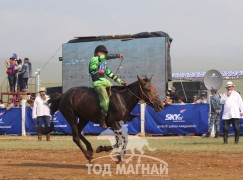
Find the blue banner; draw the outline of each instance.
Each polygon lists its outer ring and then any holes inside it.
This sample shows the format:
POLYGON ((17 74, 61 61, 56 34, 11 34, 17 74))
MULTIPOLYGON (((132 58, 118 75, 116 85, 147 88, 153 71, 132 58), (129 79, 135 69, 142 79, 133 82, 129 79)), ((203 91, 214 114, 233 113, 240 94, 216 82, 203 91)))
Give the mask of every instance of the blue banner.
POLYGON ((21 134, 22 129, 21 116, 21 108, 12 108, 8 111, 7 112, 5 108, 1 109, 0 110, 0 134, 21 134))
MULTIPOLYGON (((58 111, 57 111, 54 116, 54 131, 59 132, 65 134, 72 134, 71 129, 68 123, 61 113, 58 111)), ((34 127, 36 124, 37 123, 36 120, 32 119, 32 111, 28 106, 26 109, 26 122, 25 124, 26 128, 26 132, 30 134, 35 134, 37 133, 34 128, 34 127)), ((141 129, 140 116, 137 118, 135 118, 131 121, 127 123, 128 131, 129 134, 136 134, 140 133, 141 129)), ((94 124, 93 122, 89 122, 85 127, 83 130, 84 133, 91 134, 98 134, 104 131, 105 130, 101 128, 99 124, 94 124)), ((134 114, 140 114, 140 105, 136 105, 132 112, 134 114)))
MULTIPOLYGON (((128 133, 131 134, 137 134, 141 132, 141 125, 140 116, 137 117, 132 119, 134 120, 131 121, 126 123, 126 125, 128 128, 128 133)), ((93 122, 89 122, 85 127, 83 130, 84 133, 91 134, 99 134, 105 130, 101 128, 99 124, 94 124, 93 122)), ((131 114, 138 114, 140 115, 140 104, 137 104, 133 110, 132 110, 131 114)))
POLYGON ((145 132, 148 134, 154 134, 158 135, 167 134, 202 134, 207 133, 208 129, 209 108, 209 104, 189 104, 185 105, 175 105, 165 106, 164 110, 161 112, 155 112, 154 109, 148 106, 146 107, 145 116, 145 132))
MULTIPOLYGON (((71 134, 71 129, 68 123, 59 111, 57 111, 54 116, 54 120, 53 118, 54 124, 54 131, 59 132, 65 134, 71 134)), ((34 119, 32 119, 32 109, 30 107, 26 107, 26 122, 25 120, 26 133, 31 134, 37 134, 36 130, 33 127, 37 125, 37 121, 34 119)))

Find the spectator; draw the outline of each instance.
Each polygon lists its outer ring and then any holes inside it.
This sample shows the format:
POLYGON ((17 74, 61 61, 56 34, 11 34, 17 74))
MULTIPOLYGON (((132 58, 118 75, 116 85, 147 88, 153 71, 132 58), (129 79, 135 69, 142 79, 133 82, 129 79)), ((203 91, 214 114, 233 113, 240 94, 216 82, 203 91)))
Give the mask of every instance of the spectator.
POLYGON ((15 107, 21 107, 21 102, 18 98, 16 101, 16 103, 15 107))
POLYGON ((218 136, 220 131, 220 114, 221 110, 220 97, 217 93, 217 90, 213 88, 211 90, 210 102, 211 110, 211 114, 209 127, 207 135, 204 137, 210 137, 210 136, 212 129, 214 123, 216 131, 215 138, 219 137, 218 136))
POLYGON ((33 109, 34 103, 35 98, 31 96, 29 100, 26 102, 28 103, 30 108, 33 109))
POLYGON ((182 96, 180 96, 176 99, 178 100, 177 104, 182 105, 186 104, 184 102, 184 100, 185 98, 182 96))
POLYGON ((193 98, 193 103, 191 104, 197 104, 198 100, 199 100, 198 95, 194 95, 193 98))
POLYGON ((208 103, 207 100, 206 93, 203 93, 202 92, 201 97, 197 102, 197 104, 204 104, 208 103))
POLYGON ((239 143, 240 127, 239 128, 240 117, 243 116, 243 104, 242 99, 239 93, 234 90, 234 86, 236 86, 230 81, 226 83, 226 87, 227 91, 222 95, 220 102, 224 105, 223 115, 222 117, 224 129, 223 134, 224 145, 228 143, 228 131, 231 123, 232 123, 234 131, 235 131, 235 143, 237 144, 239 143))
MULTIPOLYGON (((46 90, 43 86, 41 89, 40 87, 40 96, 37 96, 35 99, 32 114, 33 119, 37 119, 37 124, 40 129, 42 126, 42 122, 44 122, 45 129, 46 128, 49 126, 51 114, 50 116, 50 110, 48 105, 47 102, 49 100, 49 96, 46 95, 46 90)), ((41 139, 42 134, 38 132, 38 141, 39 141, 43 140, 41 139)), ((50 134, 47 134, 46 136, 46 140, 49 141, 50 141, 50 134)))
POLYGON ((30 73, 29 65, 28 60, 28 58, 25 58, 24 61, 24 65, 23 63, 22 69, 19 73, 20 81, 20 90, 23 92, 27 90, 28 80, 30 73))
POLYGON ((16 82, 16 86, 17 88, 15 89, 20 90, 20 85, 21 79, 20 81, 19 73, 21 72, 22 68, 22 60, 20 59, 16 61, 15 70, 16 76, 15 74, 16 82))
POLYGON ((169 96, 166 96, 164 103, 164 107, 166 105, 171 105, 172 104, 171 100, 169 96))
POLYGON ((5 108, 5 106, 2 100, 0 100, 0 108, 5 108))
POLYGON ((175 87, 171 87, 169 90, 169 96, 172 102, 173 103, 177 103, 178 101, 178 95, 176 93, 176 88, 175 87))
POLYGON ((7 69, 6 73, 8 74, 8 78, 9 82, 10 92, 14 92, 15 90, 15 66, 14 59, 12 56, 9 61, 9 64, 6 60, 5 63, 5 65, 7 69))
POLYGON ((29 69, 29 77, 32 77, 32 65, 30 61, 29 62, 29 58, 25 58, 26 62, 27 61, 29 69))
POLYGON ((13 57, 15 61, 19 60, 20 59, 17 55, 17 53, 13 53, 12 55, 12 59, 13 57))
POLYGON ((13 99, 11 98, 9 98, 9 100, 6 106, 6 110, 8 111, 9 110, 13 107, 14 107, 13 99))

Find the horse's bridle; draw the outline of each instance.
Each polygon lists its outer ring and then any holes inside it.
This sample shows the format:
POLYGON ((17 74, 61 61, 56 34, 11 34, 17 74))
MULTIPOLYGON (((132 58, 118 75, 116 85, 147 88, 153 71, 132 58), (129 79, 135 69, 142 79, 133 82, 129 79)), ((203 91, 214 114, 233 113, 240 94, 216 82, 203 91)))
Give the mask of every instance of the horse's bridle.
POLYGON ((151 106, 155 105, 154 104, 154 103, 153 99, 158 96, 160 95, 157 94, 155 95, 151 98, 148 97, 144 92, 140 84, 139 85, 139 86, 143 96, 142 98, 138 96, 134 93, 128 88, 127 88, 129 92, 135 96, 141 101, 141 100, 145 101, 145 103, 151 106), (146 101, 147 98, 148 101, 146 101))

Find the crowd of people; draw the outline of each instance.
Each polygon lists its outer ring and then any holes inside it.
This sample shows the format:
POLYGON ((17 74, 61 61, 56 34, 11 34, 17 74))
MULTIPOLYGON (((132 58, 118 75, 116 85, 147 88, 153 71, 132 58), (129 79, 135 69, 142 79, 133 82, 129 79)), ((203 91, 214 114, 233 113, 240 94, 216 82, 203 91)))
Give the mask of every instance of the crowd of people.
MULTIPOLYGON (((165 100, 164 101, 164 105, 178 104, 181 105, 185 104, 185 97, 183 96, 178 96, 176 90, 176 88, 174 87, 170 87, 172 88, 169 88, 166 94, 165 100)), ((208 102, 206 93, 202 92, 200 96, 196 95, 193 96, 193 100, 192 104, 207 104, 208 102)))
POLYGON ((24 58, 24 60, 22 63, 22 59, 18 57, 16 53, 12 53, 14 54, 9 58, 9 62, 7 61, 5 61, 5 65, 7 69, 6 72, 8 77, 9 85, 10 92, 16 92, 18 91, 23 92, 28 90, 28 80, 31 76, 32 78, 32 66, 30 60, 29 62, 29 58, 24 58))
MULTIPOLYGON (((44 126, 47 127, 49 126, 51 117, 50 113, 50 109, 47 101, 49 100, 49 96, 45 94, 47 93, 46 88, 42 87, 41 87, 39 91, 39 96, 35 97, 34 94, 29 97, 27 101, 27 105, 32 109, 32 118, 37 120, 37 125, 39 128, 42 127, 42 123, 44 123, 44 126)), ((11 108, 16 107, 21 107, 21 105, 22 99, 13 100, 15 99, 13 98, 9 98, 7 104, 5 105, 1 99, 0 102, 0 108, 5 108, 8 112, 11 108)), ((40 133, 38 133, 38 141, 41 141, 42 139, 42 134, 40 133)), ((49 141, 50 141, 50 134, 47 134, 46 136, 46 140, 49 141)), ((22 98, 22 96, 19 97, 22 98)))
MULTIPOLYGON (((193 98, 193 103, 191 104, 207 104, 207 102, 210 106, 210 120, 209 125, 208 132, 205 137, 210 137, 212 131, 214 125, 215 127, 215 137, 216 139, 219 135, 220 131, 220 117, 222 114, 223 128, 223 136, 224 144, 228 144, 228 133, 231 123, 235 132, 235 144, 239 144, 240 128, 240 118, 243 117, 243 102, 239 92, 235 91, 234 87, 236 86, 230 81, 229 80, 226 84, 225 89, 226 87, 226 92, 222 94, 217 94, 217 89, 212 88, 210 97, 208 99, 206 93, 202 93, 199 99, 198 95, 194 95, 193 98), (224 106, 224 110, 222 107, 224 106)), ((176 93, 176 88, 173 87, 168 90, 164 103, 164 105, 179 104, 184 104, 184 97, 178 96, 176 93)))
MULTIPOLYGON (((7 111, 11 109, 13 107, 22 107, 22 96, 21 94, 18 98, 14 98, 14 97, 8 99, 8 102, 5 104, 1 99, 0 102, 0 108, 6 108, 7 111)), ((28 104, 31 109, 33 108, 33 105, 35 98, 34 96, 30 96, 27 101, 27 106, 28 104)))

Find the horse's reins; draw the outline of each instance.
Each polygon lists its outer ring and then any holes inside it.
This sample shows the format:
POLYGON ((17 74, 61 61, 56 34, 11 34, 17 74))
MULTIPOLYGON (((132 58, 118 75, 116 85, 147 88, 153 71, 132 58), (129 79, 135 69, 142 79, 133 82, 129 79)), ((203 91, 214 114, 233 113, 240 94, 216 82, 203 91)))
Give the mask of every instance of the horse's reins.
POLYGON ((147 102, 143 99, 145 98, 141 98, 134 93, 128 88, 127 89, 127 90, 141 101, 142 100, 144 100, 146 104, 151 105, 153 105, 154 104, 153 99, 158 96, 160 96, 158 94, 154 95, 151 99, 146 95, 142 89, 141 85, 139 84, 140 89, 144 97, 145 96, 148 100, 150 102, 147 102))
MULTIPOLYGON (((123 61, 123 59, 121 59, 118 67, 115 73, 115 75, 116 77, 118 73, 123 61)), ((109 95, 112 96, 111 86, 109 89, 109 95)), ((113 79, 112 79, 113 81, 115 80, 113 79)))

